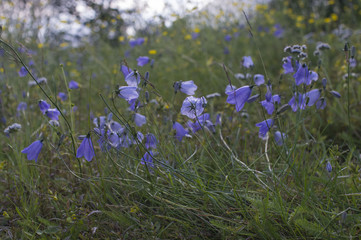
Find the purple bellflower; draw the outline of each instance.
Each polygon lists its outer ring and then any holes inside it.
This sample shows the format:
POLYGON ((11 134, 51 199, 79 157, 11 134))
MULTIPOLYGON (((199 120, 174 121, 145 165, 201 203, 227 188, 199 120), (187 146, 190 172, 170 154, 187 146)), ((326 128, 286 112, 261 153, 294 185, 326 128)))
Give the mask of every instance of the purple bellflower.
POLYGON ((145 39, 143 38, 138 38, 134 40, 130 40, 129 43, 132 48, 136 46, 141 45, 145 42, 145 39))
POLYGON ((57 120, 58 122, 60 113, 56 108, 50 109, 50 108, 46 110, 45 113, 47 116, 48 117, 52 120, 57 120))
POLYGON ((227 34, 224 38, 224 40, 228 42, 231 41, 232 37, 231 35, 227 34))
POLYGON ((155 136, 152 134, 150 133, 146 135, 146 139, 145 146, 147 149, 151 148, 156 149, 157 147, 157 143, 158 143, 155 136))
POLYGON ((251 56, 245 56, 243 57, 242 58, 242 65, 246 68, 252 68, 254 66, 251 56))
POLYGON ((41 150, 43 146, 42 140, 38 140, 36 141, 35 141, 27 147, 22 150, 21 152, 27 154, 27 159, 30 160, 35 160, 36 163, 38 158, 38 157, 41 150))
POLYGON ((79 87, 79 85, 76 81, 72 80, 69 82, 69 89, 78 89, 79 87))
POLYGON ((149 167, 154 168, 153 157, 154 155, 152 151, 150 150, 151 151, 146 152, 142 158, 141 160, 141 164, 145 165, 149 167))
POLYGON ((278 146, 282 146, 283 144, 284 139, 285 141, 286 135, 287 134, 283 133, 279 132, 281 131, 276 131, 274 135, 275 141, 278 146))
POLYGON ((193 80, 188 80, 190 81, 179 81, 175 82, 173 86, 176 94, 179 90, 180 91, 188 95, 194 95, 196 90, 197 90, 197 85, 194 84, 193 80))
POLYGON ((316 108, 319 109, 324 109, 326 106, 326 99, 322 97, 316 102, 316 108))
POLYGON ((263 139, 264 140, 267 138, 267 134, 269 130, 270 130, 274 123, 274 120, 272 119, 268 119, 266 120, 256 124, 256 126, 260 128, 259 131, 259 138, 263 139))
POLYGON ((45 114, 46 111, 50 108, 50 104, 49 104, 44 100, 39 100, 39 103, 38 104, 40 109, 43 114, 45 114))
POLYGON ((20 77, 25 77, 28 73, 25 67, 23 66, 22 66, 18 73, 20 77))
POLYGON ((146 56, 141 56, 137 58, 137 65, 139 66, 143 66, 149 63, 150 62, 150 58, 146 56))
POLYGON ((87 161, 91 161, 92 159, 95 155, 93 145, 90 136, 90 134, 88 134, 83 140, 78 149, 77 150, 76 157, 79 158, 84 157, 87 161))
POLYGON ((126 77, 126 76, 132 72, 132 69, 124 65, 121 65, 121 70, 124 77, 125 79, 126 77))
POLYGON ((255 74, 254 77, 254 83, 258 86, 259 86, 265 83, 265 80, 263 75, 259 74, 255 74))
POLYGON ((174 130, 175 128, 176 132, 176 139, 181 142, 184 136, 188 133, 186 129, 179 123, 178 122, 174 122, 173 127, 174 130))
POLYGON ((128 85, 128 86, 137 87, 141 80, 140 77, 140 75, 138 71, 134 70, 135 71, 131 71, 127 76, 126 74, 125 80, 128 85))
POLYGON ((134 121, 136 125, 140 127, 141 126, 145 124, 146 122, 146 117, 143 115, 136 113, 135 113, 134 117, 134 121))
POLYGON ((17 107, 17 111, 20 112, 21 111, 25 111, 27 109, 27 105, 26 102, 20 102, 17 107))
POLYGON ((326 169, 330 174, 332 171, 332 166, 330 162, 328 161, 327 161, 326 165, 326 169))
POLYGON ((227 102, 227 103, 231 104, 236 105, 236 110, 237 112, 241 111, 244 106, 244 105, 251 95, 252 91, 252 85, 251 87, 247 85, 247 86, 242 87, 237 89, 226 93, 228 95, 227 102))
POLYGON ((58 96, 61 100, 62 101, 66 101, 67 99, 67 94, 63 92, 59 92, 58 95, 58 96))
POLYGON ((301 64, 303 65, 300 65, 297 71, 293 76, 295 79, 296 84, 297 86, 301 84, 306 82, 308 77, 308 69, 306 64, 301 64))
POLYGON ((129 101, 133 99, 137 99, 139 97, 139 93, 137 91, 137 87, 133 86, 120 86, 118 90, 118 96, 125 99, 125 100, 129 101))
POLYGON ((321 93, 321 90, 319 89, 314 89, 306 93, 306 101, 308 97, 308 100, 309 98, 307 105, 308 106, 313 106, 320 97, 321 93))
POLYGON ((284 70, 284 74, 293 73, 294 71, 294 69, 292 65, 292 57, 290 56, 283 58, 283 64, 282 66, 284 70))
POLYGON ((261 100, 261 104, 266 110, 269 115, 272 115, 273 112, 275 107, 274 106, 275 102, 276 103, 280 104, 281 99, 279 95, 273 95, 270 100, 269 102, 267 99, 262 101, 261 100))
POLYGON ((192 96, 188 96, 183 102, 183 104, 181 108, 181 114, 184 115, 185 115, 192 119, 196 118, 198 116, 203 113, 205 105, 207 104, 207 100, 204 98, 206 97, 196 98, 192 96))

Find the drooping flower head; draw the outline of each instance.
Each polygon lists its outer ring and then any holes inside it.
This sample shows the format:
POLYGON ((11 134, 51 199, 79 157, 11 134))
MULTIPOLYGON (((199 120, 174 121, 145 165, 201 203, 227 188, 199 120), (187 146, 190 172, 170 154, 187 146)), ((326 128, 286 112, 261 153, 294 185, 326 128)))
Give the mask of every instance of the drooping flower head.
POLYGON ((135 71, 131 71, 127 76, 126 74, 125 80, 128 85, 128 86, 137 87, 141 80, 140 77, 140 75, 138 71, 134 70, 135 71))
POLYGON ((17 112, 24 111, 27 109, 27 105, 26 102, 20 102, 17 107, 17 112))
POLYGON ((42 140, 38 140, 36 141, 35 141, 27 147, 22 150, 21 152, 27 154, 27 159, 30 160, 35 160, 36 163, 38 158, 38 157, 41 150, 43 146, 42 140))
POLYGON ((58 122, 60 113, 56 108, 50 109, 50 108, 46 110, 45 113, 47 116, 48 117, 52 120, 57 120, 58 122))
POLYGON ((252 91, 252 87, 251 87, 247 85, 247 86, 242 87, 232 91, 226 92, 227 96, 228 94, 227 103, 234 105, 236 105, 236 110, 237 112, 241 111, 244 106, 244 105, 251 95, 252 91))
POLYGON ((39 103, 38 104, 40 109, 43 114, 45 114, 46 111, 50 108, 50 104, 49 104, 44 100, 39 100, 39 103))
POLYGON ((134 117, 134 121, 136 125, 140 127, 141 126, 145 124, 146 122, 146 117, 143 115, 136 113, 135 113, 134 117))
POLYGON ((259 131, 259 138, 263 139, 264 140, 267 138, 267 134, 269 130, 270 130, 274 123, 274 120, 272 119, 268 119, 266 120, 256 124, 256 126, 260 128, 259 131))
POLYGON ((158 141, 157 143, 156 137, 152 134, 150 133, 146 135, 145 147, 148 149, 151 148, 156 149, 157 147, 158 141))
POLYGON ((292 57, 290 56, 283 58, 283 64, 282 66, 284 70, 284 74, 293 73, 294 71, 294 69, 292 65, 292 57))
POLYGON ((124 77, 125 79, 126 77, 126 76, 132 72, 132 69, 125 65, 121 65, 121 70, 124 77))
POLYGON ((279 132, 281 131, 276 131, 274 135, 275 141, 278 146, 282 146, 286 137, 286 134, 284 133, 279 132))
POLYGON ((68 85, 69 89, 78 89, 79 87, 79 85, 76 81, 72 80, 69 82, 69 87, 68 85))
POLYGON ((22 66, 18 73, 20 77, 25 77, 28 73, 28 72, 24 66, 22 66))
POLYGON ((137 58, 137 65, 139 66, 143 66, 149 63, 150 62, 150 58, 146 56, 141 56, 137 58))
POLYGON ((252 68, 254 66, 251 56, 245 56, 243 57, 242 58, 242 65, 246 68, 252 68))
POLYGON ((180 91, 188 95, 194 95, 196 90, 197 90, 197 85, 194 84, 193 80, 188 80, 190 81, 179 81, 175 82, 173 86, 176 94, 179 90, 180 91))
POLYGON ((154 168, 153 157, 154 155, 152 151, 150 149, 149 151, 145 153, 141 160, 141 164, 146 165, 151 168, 154 168))
POLYGON ((184 136, 188 133, 186 129, 179 123, 178 122, 174 122, 173 127, 174 130, 175 128, 176 132, 176 139, 181 142, 184 136))
POLYGON ((78 149, 77 150, 76 157, 79 158, 84 157, 87 161, 91 161, 92 159, 95 155, 93 145, 90 136, 90 134, 88 134, 83 140, 78 149))
POLYGON ((254 77, 254 81, 255 85, 259 86, 265 83, 265 80, 263 75, 259 74, 255 74, 254 77))
POLYGON ((202 114, 207 103, 207 101, 204 97, 198 98, 192 97, 194 96, 188 96, 183 102, 183 104, 181 108, 181 114, 184 115, 188 116, 189 118, 193 119, 202 114))
POLYGON ((117 92, 118 96, 128 101, 132 100, 133 99, 137 99, 139 97, 139 93, 137 91, 137 87, 133 86, 120 86, 117 92))
POLYGON ((61 100, 62 101, 66 101, 67 99, 67 94, 63 92, 59 92, 58 95, 58 96, 61 100))

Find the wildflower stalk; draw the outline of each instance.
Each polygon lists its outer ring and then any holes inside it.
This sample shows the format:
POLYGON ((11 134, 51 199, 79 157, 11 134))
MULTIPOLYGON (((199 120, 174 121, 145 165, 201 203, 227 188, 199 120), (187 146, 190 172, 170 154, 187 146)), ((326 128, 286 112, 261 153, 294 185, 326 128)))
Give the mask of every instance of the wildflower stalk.
MULTIPOLYGON (((11 45, 4 41, 0 38, 0 43, 6 46, 7 47, 15 54, 16 60, 18 60, 23 67, 24 67, 31 77, 36 83, 42 92, 46 97, 56 108, 59 111, 67 126, 70 131, 71 141, 72 141, 73 153, 76 158, 76 151, 75 140, 71 129, 72 129, 70 124, 69 123, 69 122, 58 105, 57 104, 46 92, 44 89, 39 83, 35 77, 26 65, 22 59, 16 51, 11 45)), ((82 170, 80 161, 77 157, 77 162, 78 160, 80 174, 82 175, 82 170)))
POLYGON ((70 130, 73 134, 74 132, 74 123, 73 114, 74 116, 72 109, 71 93, 71 89, 68 86, 64 69, 63 64, 60 64, 60 68, 61 68, 64 81, 66 89, 67 89, 67 91, 69 98, 69 110, 71 121, 71 128, 70 130))
MULTIPOLYGON (((347 106, 348 122, 348 128, 350 129, 351 126, 350 121, 350 88, 349 84, 350 80, 350 65, 349 58, 347 58, 347 106)), ((350 53, 350 49, 348 52, 348 57, 350 53)))

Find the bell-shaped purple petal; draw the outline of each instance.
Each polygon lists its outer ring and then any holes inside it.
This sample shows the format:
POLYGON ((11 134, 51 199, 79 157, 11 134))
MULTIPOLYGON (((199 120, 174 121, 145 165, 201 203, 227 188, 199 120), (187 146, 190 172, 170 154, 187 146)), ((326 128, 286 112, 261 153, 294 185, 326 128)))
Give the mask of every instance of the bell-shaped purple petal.
POLYGON ((259 74, 255 74, 254 77, 254 83, 258 86, 259 86, 265 83, 265 80, 263 75, 259 74))
POLYGON ((267 137, 267 134, 268 132, 272 127, 274 123, 274 120, 272 119, 268 119, 266 120, 256 124, 256 126, 260 128, 259 131, 259 138, 263 139, 264 141, 267 137))
POLYGON ((133 72, 132 69, 124 65, 121 65, 121 70, 124 77, 125 79, 126 77, 127 76, 132 72, 133 72))
POLYGON ((226 86, 225 93, 228 95, 227 93, 232 92, 237 89, 237 87, 233 85, 230 85, 230 84, 226 86))
POLYGON ((245 56, 243 57, 242 58, 242 65, 246 68, 250 68, 254 66, 251 56, 245 56))
POLYGON ((152 134, 150 133, 146 135, 146 139, 145 146, 147 149, 151 148, 156 149, 157 147, 158 141, 157 143, 156 137, 152 134))
POLYGON ((28 73, 28 72, 24 66, 22 66, 18 73, 20 77, 25 77, 28 73))
POLYGON ((177 130, 176 131, 176 139, 181 142, 184 136, 188 133, 187 131, 180 123, 176 122, 173 125, 173 129, 177 130))
POLYGON ((284 74, 293 73, 294 71, 292 64, 292 57, 290 56, 283 58, 283 64, 282 66, 284 70, 284 74))
POLYGON ((43 114, 45 114, 46 110, 48 110, 50 108, 50 104, 49 104, 44 100, 39 100, 39 103, 38 104, 40 109, 43 114))
POLYGON ((112 121, 109 125, 110 129, 114 132, 120 134, 124 132, 124 127, 119 123, 115 121, 112 121))
POLYGON ((111 146, 115 148, 117 148, 118 147, 120 143, 120 139, 117 133, 110 131, 108 131, 108 141, 111 146))
POLYGON ((41 140, 36 140, 38 141, 35 141, 27 147, 22 150, 21 152, 27 154, 27 159, 30 160, 35 160, 36 163, 38 158, 38 157, 41 150, 43 146, 43 144, 41 140))
POLYGON ((318 101, 316 103, 316 108, 319 109, 324 109, 326 106, 326 99, 322 97, 323 98, 318 99, 318 101))
POLYGON ((308 98, 309 99, 307 105, 308 106, 313 106, 320 97, 321 93, 321 90, 319 89, 314 89, 306 93, 306 98, 308 98))
POLYGON ((203 97, 199 98, 196 98, 192 96, 188 96, 183 102, 181 109, 181 114, 184 115, 185 115, 192 119, 196 118, 198 116, 203 113, 205 105, 207 104, 207 100, 203 97))
POLYGON ((309 71, 306 82, 305 83, 306 85, 310 85, 312 82, 313 81, 317 81, 318 79, 318 75, 317 73, 313 71, 309 71))
POLYGON ((274 110, 274 103, 270 102, 266 100, 262 100, 264 101, 261 101, 261 104, 266 110, 269 115, 273 115, 272 114, 274 110))
POLYGON ((146 165, 151 168, 154 168, 153 157, 154 155, 152 151, 150 149, 149 151, 145 153, 141 160, 141 164, 146 165))
POLYGON ((281 131, 276 131, 274 135, 275 141, 278 146, 282 146, 284 141, 286 137, 286 134, 284 133, 279 132, 281 131))
POLYGON ((58 122, 60 113, 56 108, 50 109, 50 108, 46 110, 45 113, 47 116, 48 117, 52 120, 57 120, 58 122))
POLYGON ((89 133, 83 140, 82 142, 77 150, 76 157, 79 158, 84 157, 87 161, 91 161, 92 159, 95 155, 93 145, 89 133))
POLYGON ((297 71, 293 76, 295 78, 295 82, 297 86, 303 83, 306 83, 308 78, 309 72, 306 64, 301 64, 303 65, 300 65, 297 71))
POLYGON ((67 99, 67 94, 63 92, 59 92, 58 95, 58 96, 61 100, 62 101, 66 101, 67 99))
POLYGON ((143 115, 136 113, 135 113, 134 117, 134 121, 136 125, 140 127, 141 126, 145 124, 146 122, 146 117, 143 115))
POLYGON ((351 68, 355 68, 357 64, 356 59, 355 58, 351 58, 350 57, 349 62, 351 68))
POLYGON ((17 111, 20 112, 21 111, 25 111, 27 108, 27 103, 25 102, 20 102, 17 107, 17 111))
POLYGON ((231 41, 232 37, 231 35, 227 34, 224 38, 224 40, 228 42, 231 41))
POLYGON ((196 90, 197 90, 197 84, 196 86, 192 80, 188 80, 190 81, 185 81, 180 83, 180 91, 188 95, 194 95, 196 90))
POLYGON ((137 65, 139 66, 143 66, 149 63, 150 62, 150 58, 146 56, 141 56, 137 58, 137 65))
POLYGON ((137 87, 141 80, 140 79, 140 75, 137 71, 133 71, 129 73, 125 78, 125 80, 128 85, 128 86, 137 87))
POLYGON ((326 165, 326 169, 330 174, 332 171, 332 166, 330 162, 328 161, 327 161, 326 165))
POLYGON ((249 98, 251 95, 252 91, 252 87, 251 87, 247 85, 247 86, 242 87, 230 92, 226 92, 227 96, 228 94, 227 103, 231 104, 236 105, 236 111, 239 112, 243 108, 245 103, 249 98))
POLYGON ((133 99, 137 99, 139 97, 139 93, 137 91, 137 87, 133 86, 121 86, 123 87, 119 87, 118 94, 119 97, 123 98, 128 101, 132 100, 133 99))
POLYGON ((72 89, 78 89, 79 88, 79 84, 77 82, 73 80, 72 79, 69 83, 69 88, 72 89))

